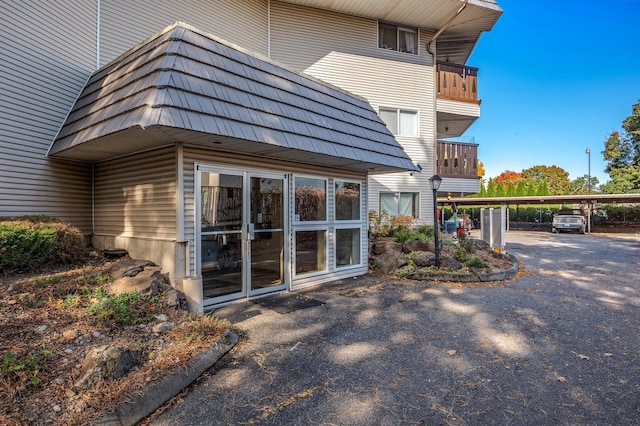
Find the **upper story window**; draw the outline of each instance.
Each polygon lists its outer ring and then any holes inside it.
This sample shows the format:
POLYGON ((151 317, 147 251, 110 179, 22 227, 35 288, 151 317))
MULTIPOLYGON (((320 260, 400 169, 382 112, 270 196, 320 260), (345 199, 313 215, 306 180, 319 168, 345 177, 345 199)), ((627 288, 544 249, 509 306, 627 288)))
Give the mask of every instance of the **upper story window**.
POLYGON ((414 137, 418 136, 418 112, 416 111, 396 109, 386 108, 380 108, 379 114, 381 119, 383 120, 389 129, 394 135, 401 136, 414 137))
POLYGON ((414 54, 418 54, 418 34, 417 29, 413 28, 403 27, 396 25, 379 22, 379 40, 378 47, 381 48, 414 54))

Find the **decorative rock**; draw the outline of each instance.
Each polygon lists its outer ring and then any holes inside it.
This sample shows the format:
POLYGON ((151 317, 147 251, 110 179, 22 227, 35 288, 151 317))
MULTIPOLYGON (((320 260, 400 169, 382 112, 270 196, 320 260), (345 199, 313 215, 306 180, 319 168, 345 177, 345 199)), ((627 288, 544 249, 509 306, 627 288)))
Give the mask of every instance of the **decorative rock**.
POLYGON ((406 256, 399 251, 389 251, 382 254, 376 258, 376 262, 378 263, 379 271, 384 274, 388 274, 396 269, 400 268, 408 263, 406 256))
POLYGON ((70 329, 72 330, 64 330, 62 334, 64 339, 67 340, 72 340, 78 337, 80 335, 79 334, 78 330, 74 329, 70 329))
POLYGON ((478 239, 479 240, 475 240, 476 242, 477 248, 482 250, 490 248, 490 245, 486 241, 478 239))
POLYGON ((60 378, 58 378, 54 380, 54 383, 58 385, 63 385, 65 383, 64 379, 60 378))
POLYGON ((113 248, 111 249, 107 249, 103 252, 105 257, 109 259, 114 259, 126 256, 128 255, 128 253, 126 249, 118 248, 113 248))
POLYGON ((168 320, 168 316, 164 314, 159 314, 154 316, 156 320, 163 322, 169 321, 168 320))
POLYGON ((408 253, 420 251, 421 252, 435 252, 435 245, 433 241, 414 240, 410 240, 403 243, 402 249, 404 253, 408 253))
POLYGON ((412 259, 415 265, 419 267, 423 267, 435 265, 435 253, 424 251, 416 254, 412 259))
POLYGON ((64 352, 68 354, 69 354, 73 353, 73 349, 71 348, 68 348, 64 349, 64 352))
POLYGON ((75 387, 79 389, 86 389, 102 380, 110 380, 122 377, 137 366, 132 352, 128 349, 120 347, 108 346, 104 346, 91 350, 85 358, 80 369, 80 379, 75 383, 75 387))
POLYGON ((444 260, 444 261, 449 268, 456 270, 462 269, 463 265, 452 257, 446 257, 444 260))
POLYGON ((128 259, 124 259, 118 261, 112 265, 109 271, 110 275, 116 280, 123 277, 133 277, 137 275, 144 270, 147 266, 158 266, 153 262, 146 260, 128 259))
POLYGON ((61 412, 62 410, 61 406, 57 404, 53 406, 53 411, 57 413, 61 412))
POLYGON ((89 253, 89 257, 94 259, 97 258, 98 258, 98 253, 96 251, 92 251, 89 253))
POLYGON ((46 325, 41 325, 37 327, 36 330, 37 333, 43 333, 47 330, 48 326, 46 325))
POLYGON ((96 331, 92 333, 92 336, 97 339, 101 338, 102 336, 100 332, 96 331))
POLYGON ((392 252, 402 252, 402 244, 390 241, 378 241, 373 244, 372 253, 377 256, 377 255, 381 255, 385 253, 392 252))
POLYGON ((185 295, 181 293, 174 289, 172 289, 164 293, 164 302, 166 306, 174 308, 183 310, 187 310, 186 300, 185 295))
POLYGON ((66 389, 65 392, 65 396, 70 399, 76 396, 76 393, 70 389, 66 389))
POLYGON ((161 268, 155 266, 151 267, 150 265, 133 277, 123 276, 107 286, 106 290, 111 294, 118 295, 125 293, 139 292, 157 296, 160 285, 165 279, 161 273, 161 268))
POLYGON ((175 326, 172 322, 163 322, 158 324, 154 325, 152 329, 153 333, 161 334, 166 332, 170 330, 175 326))

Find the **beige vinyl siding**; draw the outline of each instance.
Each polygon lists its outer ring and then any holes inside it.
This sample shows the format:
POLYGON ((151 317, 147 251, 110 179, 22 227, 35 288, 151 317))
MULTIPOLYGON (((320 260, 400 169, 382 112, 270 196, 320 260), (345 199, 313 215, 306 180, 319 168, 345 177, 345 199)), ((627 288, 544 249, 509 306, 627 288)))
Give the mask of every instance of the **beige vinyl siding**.
POLYGON ((94 231, 95 235, 160 239, 172 241, 176 240, 176 179, 175 148, 169 147, 96 164, 95 169, 95 226, 94 231))
POLYGON ((435 71, 433 65, 433 58, 426 49, 426 43, 431 33, 424 30, 419 31, 419 55, 415 55, 378 48, 378 21, 272 1, 270 18, 271 28, 271 57, 275 60, 314 76, 367 99, 372 106, 378 110, 382 107, 418 110, 419 137, 396 137, 409 156, 423 167, 422 173, 411 175, 407 172, 371 176, 369 180, 369 209, 377 211, 379 191, 395 191, 420 192, 420 220, 430 220, 432 204, 428 178, 434 174, 435 120, 435 71))
POLYGON ((451 178, 445 178, 442 182, 440 189, 440 191, 444 192, 461 193, 465 195, 479 193, 480 191, 480 179, 473 179, 451 178))
POLYGON ((80 2, 59 0, 55 2, 7 1, 2 3, 0 17, 0 64, 0 179, 0 216, 11 216, 29 214, 46 214, 68 221, 87 232, 91 231, 91 165, 53 160, 46 157, 49 147, 74 101, 96 64, 96 20, 97 0, 80 2))
POLYGON ((267 55, 267 2, 262 0, 235 1, 231 0, 139 0, 135 1, 113 0, 102 0, 100 14, 100 63, 104 65, 124 52, 154 34, 177 21, 183 22, 250 50, 267 55))
POLYGON ((474 117, 480 117, 480 105, 475 103, 457 101, 445 99, 437 99, 437 111, 459 115, 474 117))

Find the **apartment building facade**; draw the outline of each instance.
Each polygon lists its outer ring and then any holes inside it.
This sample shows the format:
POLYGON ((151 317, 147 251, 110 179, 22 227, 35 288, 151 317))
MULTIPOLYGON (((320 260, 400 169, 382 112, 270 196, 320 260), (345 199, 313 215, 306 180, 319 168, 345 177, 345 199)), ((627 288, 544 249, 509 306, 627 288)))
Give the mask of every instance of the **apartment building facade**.
POLYGON ((48 214, 77 225, 100 248, 124 247, 135 257, 151 259, 164 267, 178 287, 182 276, 203 275, 207 305, 359 275, 367 271, 367 215, 370 210, 412 215, 422 222, 432 222, 432 200, 427 178, 439 172, 444 178, 442 190, 455 193, 477 192, 479 179, 475 178, 476 145, 439 141, 446 136, 461 136, 479 115, 476 70, 464 65, 482 31, 490 30, 502 12, 496 2, 447 0, 394 2, 383 1, 261 0, 141 1, 97 0, 82 2, 60 0, 53 2, 4 2, 0 19, 3 44, 0 53, 0 215, 48 214))

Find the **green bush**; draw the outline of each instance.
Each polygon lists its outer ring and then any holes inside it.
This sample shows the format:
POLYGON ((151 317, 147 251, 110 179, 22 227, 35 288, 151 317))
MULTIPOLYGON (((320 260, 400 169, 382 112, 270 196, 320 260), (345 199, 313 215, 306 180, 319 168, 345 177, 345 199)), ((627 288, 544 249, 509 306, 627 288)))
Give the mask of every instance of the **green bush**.
POLYGON ((0 220, 0 271, 4 273, 11 273, 35 271, 44 267, 72 263, 81 259, 85 250, 84 239, 80 231, 72 226, 44 216, 27 216, 23 217, 0 220))
POLYGON ((462 263, 465 263, 469 258, 468 254, 464 247, 460 246, 454 251, 453 258, 462 263))
POLYGON ((425 236, 425 239, 433 239, 435 234, 434 227, 430 225, 421 225, 416 228, 417 233, 425 236))
POLYGON ((414 238, 413 238, 415 234, 411 231, 407 229, 399 229, 394 233, 395 241, 399 243, 403 243, 414 238))
POLYGON ((103 287, 99 287, 94 293, 94 302, 88 307, 88 311, 92 318, 91 322, 98 326, 102 326, 107 323, 114 325, 133 325, 148 322, 153 318, 151 306, 152 299, 146 300, 139 292, 131 293, 125 293, 118 295, 112 295, 105 292, 103 287))
POLYGON ((463 233, 458 235, 458 240, 460 247, 461 247, 468 253, 473 253, 477 248, 477 243, 475 239, 469 238, 463 233))
POLYGON ((465 263, 468 267, 485 268, 490 268, 490 265, 486 262, 477 257, 473 256, 467 259, 465 263))

